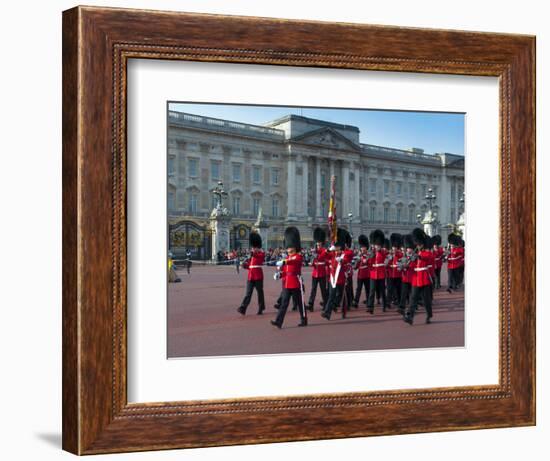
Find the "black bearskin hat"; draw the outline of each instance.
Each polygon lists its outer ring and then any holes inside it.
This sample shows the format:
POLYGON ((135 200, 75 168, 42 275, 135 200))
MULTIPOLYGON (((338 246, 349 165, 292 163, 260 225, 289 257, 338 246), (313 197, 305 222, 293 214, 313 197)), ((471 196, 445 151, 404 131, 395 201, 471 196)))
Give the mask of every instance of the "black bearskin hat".
POLYGON ((367 237, 367 236, 363 235, 359 235, 358 240, 359 246, 362 247, 366 247, 368 250, 369 246, 369 241, 367 237))
POLYGON ((326 240, 326 234, 324 230, 322 228, 318 227, 314 229, 313 233, 313 237, 314 241, 320 243, 324 243, 326 240))
POLYGON ((401 234, 397 233, 392 233, 390 236, 390 242, 392 247, 394 247, 398 248, 402 246, 402 242, 403 238, 401 234))
POLYGON ((430 249, 433 247, 433 237, 430 236, 426 234, 426 238, 424 246, 425 248, 430 249))
POLYGON ((384 234, 381 230, 377 229, 370 234, 370 244, 382 246, 384 243, 384 234))
POLYGON ((251 249, 252 248, 261 248, 262 246, 262 240, 260 234, 256 232, 251 232, 249 236, 249 241, 251 249))
POLYGON ((342 248, 346 245, 347 238, 346 234, 348 234, 346 230, 342 228, 337 228, 336 241, 335 239, 334 245, 339 247, 342 248))
POLYGON ((414 228, 412 232, 412 236, 414 244, 418 246, 421 245, 425 247, 426 247, 427 242, 428 238, 424 231, 420 228, 414 228))
POLYGON ((384 248, 388 250, 390 249, 390 240, 388 238, 384 238, 383 248, 384 248))
POLYGON ((294 248, 298 251, 300 251, 301 247, 300 234, 298 229, 294 226, 290 226, 285 229, 284 238, 285 248, 294 248))
POLYGON ((403 238, 405 248, 415 249, 415 246, 412 235, 410 234, 406 234, 403 238))
POLYGON ((458 246, 459 244, 459 236, 456 234, 452 233, 448 235, 448 243, 453 245, 458 246))
POLYGON ((438 234, 437 234, 433 236, 432 240, 432 244, 440 246, 442 242, 442 239, 440 235, 438 234))

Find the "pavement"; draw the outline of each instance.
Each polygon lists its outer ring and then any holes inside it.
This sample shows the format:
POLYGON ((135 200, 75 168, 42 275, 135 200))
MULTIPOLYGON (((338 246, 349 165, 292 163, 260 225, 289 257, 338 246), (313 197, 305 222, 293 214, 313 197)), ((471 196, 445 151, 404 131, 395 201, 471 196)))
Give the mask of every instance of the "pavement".
MULTIPOLYGON (((178 270, 182 283, 168 283, 168 358, 315 352, 355 351, 439 347, 464 347, 464 288, 450 294, 446 291, 446 267, 442 272, 442 287, 434 293, 432 324, 425 324, 425 312, 421 307, 417 312, 412 326, 404 322, 395 307, 384 313, 380 305, 375 305, 375 314, 368 314, 362 299, 358 309, 351 309, 343 320, 339 311, 328 321, 320 316, 320 291, 315 301, 314 312, 308 312, 308 327, 298 328, 299 314, 289 307, 282 329, 278 329, 269 323, 277 314, 273 306, 281 290, 281 282, 273 280, 274 267, 264 267, 264 285, 266 309, 263 315, 257 315, 257 299, 255 291, 245 316, 237 312, 245 292, 247 271, 242 269, 238 275, 234 266, 205 266, 193 265, 190 276, 185 270, 178 270)), ((311 269, 306 267, 303 271, 306 288, 306 301, 311 287, 311 269)))

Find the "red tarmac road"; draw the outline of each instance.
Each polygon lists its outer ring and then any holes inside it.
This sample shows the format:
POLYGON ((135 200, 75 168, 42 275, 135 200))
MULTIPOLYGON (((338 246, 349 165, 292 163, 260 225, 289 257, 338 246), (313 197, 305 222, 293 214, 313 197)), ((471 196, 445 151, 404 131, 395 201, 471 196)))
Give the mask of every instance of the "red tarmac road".
MULTIPOLYGON (((257 315, 257 299, 255 291, 245 317, 236 312, 244 295, 247 271, 242 269, 238 275, 234 266, 204 266, 194 265, 189 276, 184 270, 177 271, 183 282, 168 284, 168 358, 311 352, 345 351, 440 347, 459 347, 464 345, 464 289, 451 294, 446 292, 446 268, 442 272, 442 287, 434 293, 432 324, 425 324, 425 313, 421 307, 417 312, 414 325, 410 326, 404 322, 395 307, 384 313, 379 305, 375 305, 375 315, 368 314, 362 299, 358 309, 352 309, 345 320, 338 311, 329 322, 320 316, 320 293, 317 294, 314 312, 308 312, 309 325, 304 328, 297 327, 300 315, 289 307, 283 327, 280 331, 269 323, 277 313, 273 306, 281 290, 281 282, 273 280, 274 267, 266 267, 264 285, 266 308, 264 315, 257 315)), ((304 277, 306 284, 306 302, 309 295, 311 277, 309 268, 304 268, 304 277)))

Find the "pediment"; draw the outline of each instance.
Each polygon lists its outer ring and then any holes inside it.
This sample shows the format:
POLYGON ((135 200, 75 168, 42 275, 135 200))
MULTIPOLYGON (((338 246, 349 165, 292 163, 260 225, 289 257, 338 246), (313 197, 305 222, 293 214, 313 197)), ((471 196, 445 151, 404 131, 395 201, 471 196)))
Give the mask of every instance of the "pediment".
POLYGON ((360 146, 359 146, 335 130, 329 127, 323 127, 291 138, 291 141, 298 141, 305 144, 345 150, 360 150, 360 146))

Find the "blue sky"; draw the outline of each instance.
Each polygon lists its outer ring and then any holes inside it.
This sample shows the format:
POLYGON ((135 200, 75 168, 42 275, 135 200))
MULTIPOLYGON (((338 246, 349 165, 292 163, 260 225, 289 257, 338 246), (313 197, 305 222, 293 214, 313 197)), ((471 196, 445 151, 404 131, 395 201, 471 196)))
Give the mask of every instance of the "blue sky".
POLYGON ((403 149, 414 147, 423 148, 427 154, 442 152, 464 155, 465 116, 461 113, 451 113, 349 109, 332 109, 289 107, 283 106, 260 106, 216 104, 171 103, 168 107, 172 110, 260 125, 290 113, 360 127, 360 142, 365 143, 403 149))

